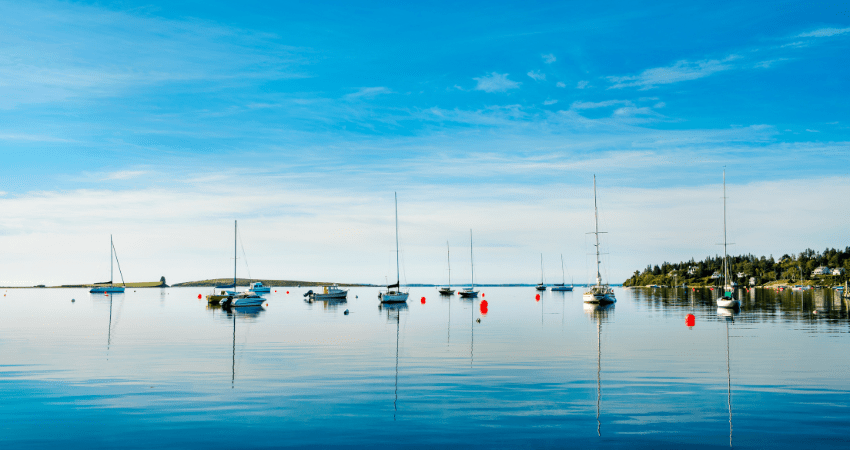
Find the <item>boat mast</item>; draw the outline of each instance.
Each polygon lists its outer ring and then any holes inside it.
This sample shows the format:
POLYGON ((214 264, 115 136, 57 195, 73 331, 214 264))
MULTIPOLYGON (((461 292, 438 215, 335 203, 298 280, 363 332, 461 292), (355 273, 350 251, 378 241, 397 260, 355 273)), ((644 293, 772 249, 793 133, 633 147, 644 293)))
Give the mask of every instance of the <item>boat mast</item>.
POLYGON ((562 285, 565 284, 565 276, 564 269, 563 256, 561 253, 562 269, 562 285))
POLYGON ((450 252, 449 243, 447 240, 447 253, 448 273, 448 288, 451 288, 450 273, 450 252))
POLYGON ((725 168, 723 174, 723 208, 724 230, 724 290, 726 289, 727 283, 728 270, 727 255, 727 246, 726 223, 726 199, 725 176, 725 168))
POLYGON ((594 202, 595 224, 595 230, 596 244, 597 274, 596 280, 597 282, 597 286, 601 285, 600 261, 598 229, 598 212, 596 194, 596 186, 595 173, 593 177, 594 183, 594 202))
POLYGON ((397 264, 397 281, 396 285, 398 291, 400 291, 400 276, 399 255, 398 232, 398 227, 397 204, 397 193, 394 193, 395 199, 395 214, 396 242, 397 264))
POLYGON ((474 266, 473 257, 472 236, 472 231, 470 228, 470 251, 471 273, 471 290, 474 290, 474 266))
POLYGON ((234 220, 234 270, 233 289, 236 293, 236 285, 237 263, 237 220, 234 220))
POLYGON ((110 235, 110 286, 114 285, 113 284, 113 270, 114 272, 113 265, 113 246, 112 235, 110 235))

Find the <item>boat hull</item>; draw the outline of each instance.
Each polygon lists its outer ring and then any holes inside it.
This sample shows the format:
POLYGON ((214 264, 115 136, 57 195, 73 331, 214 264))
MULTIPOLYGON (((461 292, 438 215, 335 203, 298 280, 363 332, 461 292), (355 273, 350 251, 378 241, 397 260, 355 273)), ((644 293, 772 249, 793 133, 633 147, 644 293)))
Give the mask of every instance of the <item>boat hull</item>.
POLYGON ((439 291, 440 295, 454 295, 455 291, 455 290, 450 289, 446 288, 440 288, 439 291))
POLYGON ((344 291, 340 293, 330 293, 326 294, 322 293, 315 293, 310 296, 313 300, 346 300, 348 291, 344 291))
POLYGON ((458 292, 460 297, 463 298, 477 298, 478 296, 478 291, 463 290, 458 292))
POLYGON ((407 301, 410 293, 400 292, 386 292, 378 294, 382 303, 402 303, 407 301))
POLYGON ((553 286, 551 289, 551 291, 573 291, 573 287, 569 286, 553 286))
POLYGON ((125 293, 125 287, 111 286, 105 286, 103 287, 95 287, 90 290, 90 293, 125 293))
POLYGON ((543 285, 538 285, 534 288, 538 291, 546 291, 547 289, 547 287, 543 285))
POLYGON ((595 304, 611 304, 616 302, 616 299, 613 294, 589 293, 583 293, 583 299, 584 303, 595 304))
POLYGON ((253 288, 249 290, 252 290, 250 291, 258 294, 269 293, 271 292, 271 289, 268 287, 262 287, 260 288, 253 288))
POLYGON ((716 301, 717 306, 720 308, 730 308, 734 309, 740 307, 740 302, 736 299, 718 298, 716 301))

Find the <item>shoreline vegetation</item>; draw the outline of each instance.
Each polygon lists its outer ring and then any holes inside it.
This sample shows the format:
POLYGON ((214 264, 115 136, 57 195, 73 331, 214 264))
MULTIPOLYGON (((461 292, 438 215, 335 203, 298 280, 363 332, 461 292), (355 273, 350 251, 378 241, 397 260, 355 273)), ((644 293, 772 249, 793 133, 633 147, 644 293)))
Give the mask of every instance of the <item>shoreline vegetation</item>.
MULTIPOLYGON (((850 272, 850 246, 842 250, 827 248, 822 253, 809 249, 796 255, 785 254, 776 261, 772 255, 758 257, 751 255, 728 256, 730 280, 741 286, 774 287, 799 285, 832 287, 844 285, 848 280, 850 272)), ((723 258, 719 256, 710 256, 701 261, 690 260, 686 262, 672 263, 665 262, 660 265, 648 266, 642 271, 636 270, 632 276, 623 282, 623 287, 664 286, 716 287, 723 283, 723 258)))
MULTIPOLYGON (((340 283, 288 280, 253 279, 237 278, 236 282, 237 287, 242 286, 247 287, 254 282, 260 282, 269 287, 292 287, 296 286, 311 287, 336 285, 342 287, 382 287, 386 285, 378 284, 356 283, 340 283)), ((220 278, 176 283, 172 285, 165 284, 164 277, 158 282, 135 282, 123 284, 119 283, 112 284, 129 288, 157 288, 180 287, 213 287, 219 285, 226 285, 233 282, 233 278, 220 278)), ((109 285, 108 281, 95 283, 72 284, 53 286, 40 285, 28 286, 0 286, 0 289, 59 288, 89 288, 109 285)), ((481 287, 535 287, 536 283, 492 283, 490 284, 475 284, 481 287)), ((443 284, 411 283, 401 283, 406 287, 435 287, 446 286, 443 284)), ((579 289, 590 285, 587 284, 573 284, 579 289)), ((468 284, 461 283, 452 286, 467 286, 468 284)), ((551 282, 545 286, 552 286, 551 282)), ((610 286, 619 286, 617 283, 610 286)))

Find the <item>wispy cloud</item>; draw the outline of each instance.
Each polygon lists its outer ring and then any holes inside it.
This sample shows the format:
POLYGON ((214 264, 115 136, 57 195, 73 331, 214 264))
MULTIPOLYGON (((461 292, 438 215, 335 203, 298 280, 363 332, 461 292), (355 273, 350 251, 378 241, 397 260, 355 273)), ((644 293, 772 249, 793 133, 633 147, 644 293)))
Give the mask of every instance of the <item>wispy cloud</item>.
POLYGON ((598 108, 609 107, 619 105, 632 105, 632 102, 627 100, 606 100, 608 101, 594 102, 590 102, 576 101, 569 107, 574 110, 593 109, 598 108))
POLYGON ((829 37, 844 34, 850 32, 850 27, 846 28, 823 28, 809 32, 799 34, 795 37, 829 37))
POLYGON ((614 83, 610 88, 613 89, 629 87, 638 87, 642 89, 650 89, 662 85, 698 79, 720 72, 735 68, 730 62, 740 59, 739 55, 731 55, 721 60, 704 60, 696 61, 680 60, 670 66, 648 69, 638 75, 632 76, 609 76, 609 80, 614 83))
POLYGON ((545 74, 540 72, 541 71, 529 71, 527 74, 528 76, 536 81, 543 81, 547 78, 545 74))
POLYGON ((472 78, 477 81, 476 90, 481 90, 489 93, 496 92, 506 92, 507 90, 519 88, 522 83, 507 79, 509 74, 500 74, 496 72, 493 72, 487 76, 472 78))
POLYGON ((120 171, 112 172, 106 175, 106 178, 112 180, 124 180, 139 177, 148 173, 147 171, 135 170, 124 170, 120 171))
POLYGON ((589 86, 589 82, 585 80, 580 80, 582 81, 577 82, 576 88, 579 89, 584 89, 589 86))
POLYGON ((361 87, 356 92, 345 95, 344 98, 347 100, 352 100, 364 98, 373 98, 378 95, 385 94, 389 94, 394 92, 390 88, 384 87, 361 87))
POLYGON ((557 82, 556 85, 556 87, 561 88, 565 88, 566 86, 567 85, 563 82, 557 82))
POLYGON ((546 64, 550 64, 556 61, 557 60, 555 56, 556 55, 549 53, 551 54, 548 54, 542 55, 543 60, 546 64))
POLYGON ((548 99, 544 101, 543 104, 549 106, 547 105, 552 105, 558 103, 558 100, 556 99, 548 99))

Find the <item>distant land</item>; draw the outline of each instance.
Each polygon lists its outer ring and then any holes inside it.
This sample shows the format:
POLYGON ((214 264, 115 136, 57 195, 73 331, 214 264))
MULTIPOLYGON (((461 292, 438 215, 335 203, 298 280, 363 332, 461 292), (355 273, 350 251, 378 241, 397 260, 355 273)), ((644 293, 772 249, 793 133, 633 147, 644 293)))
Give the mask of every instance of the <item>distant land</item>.
MULTIPOLYGON (((827 286, 834 286, 846 283, 850 272, 850 246, 842 250, 829 248, 821 252, 808 249, 795 255, 784 254, 779 258, 749 255, 729 256, 728 261, 730 282, 734 281, 740 286, 777 286, 797 284, 827 286)), ((623 282, 623 286, 672 285, 686 285, 695 287, 716 286, 723 283, 723 257, 715 256, 699 261, 691 260, 686 262, 672 263, 665 262, 660 265, 648 266, 642 271, 636 270, 632 276, 623 282)))
MULTIPOLYGON (((265 285, 270 287, 277 286, 321 286, 336 285, 344 287, 352 287, 375 286, 377 285, 357 283, 338 283, 324 282, 289 280, 253 279, 237 278, 236 281, 237 286, 248 286, 254 282, 261 282, 265 285)), ((204 280, 179 283, 172 285, 172 287, 213 287, 219 285, 228 285, 233 283, 233 278, 218 278, 204 280)))

